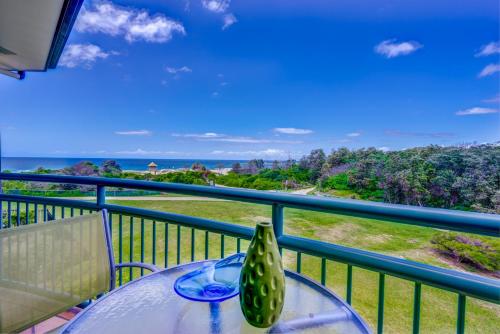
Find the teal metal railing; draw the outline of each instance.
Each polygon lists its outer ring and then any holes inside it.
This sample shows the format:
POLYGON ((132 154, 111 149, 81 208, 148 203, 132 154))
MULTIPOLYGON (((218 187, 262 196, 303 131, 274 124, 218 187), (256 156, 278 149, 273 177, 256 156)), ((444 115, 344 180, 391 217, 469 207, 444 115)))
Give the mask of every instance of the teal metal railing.
MULTIPOLYGON (((22 195, 32 196, 55 197, 96 197, 96 191, 63 190, 54 190, 32 189, 4 189, 3 194, 22 195)), ((106 190, 106 196, 113 197, 125 197, 142 196, 161 195, 162 193, 158 191, 147 191, 143 190, 139 191, 135 190, 106 190)))
MULTIPOLYGON (((10 227, 90 212, 106 208, 110 214, 110 226, 113 236, 118 244, 118 262, 133 261, 136 256, 145 262, 146 246, 145 223, 151 224, 151 260, 154 265, 161 260, 157 258, 158 249, 162 248, 165 268, 171 265, 172 251, 169 244, 171 234, 175 233, 176 245, 173 264, 180 264, 182 260, 182 233, 188 230, 191 249, 189 255, 183 255, 192 261, 196 260, 197 253, 197 231, 204 231, 204 243, 202 252, 205 259, 209 258, 212 235, 218 235, 220 242, 220 257, 224 257, 228 238, 236 240, 236 252, 241 250, 243 240, 250 240, 253 234, 253 228, 202 218, 120 205, 106 203, 106 187, 111 187, 192 195, 268 205, 272 208, 271 217, 280 249, 296 253, 296 272, 302 272, 302 255, 313 256, 320 259, 320 284, 326 284, 327 270, 327 260, 347 264, 346 279, 346 300, 351 305, 353 293, 353 267, 362 268, 378 273, 377 319, 377 332, 382 333, 384 329, 384 311, 387 275, 414 282, 412 332, 419 333, 420 329, 422 297, 422 284, 452 292, 457 294, 456 333, 465 333, 466 301, 470 297, 500 305, 500 280, 437 267, 390 256, 315 240, 284 234, 284 208, 296 208, 414 225, 500 237, 500 215, 495 215, 348 200, 333 199, 237 189, 199 186, 106 178, 0 173, 0 180, 14 180, 92 185, 96 187, 96 202, 67 199, 6 194, 0 194, 0 209, 3 218, 0 228, 10 227), (139 255, 135 253, 135 232, 140 234, 139 255), (159 246, 157 242, 157 233, 163 233, 164 244, 159 246), (128 226, 128 238, 124 237, 127 222, 128 226), (138 231, 133 227, 139 223, 138 231), (124 243, 128 239, 128 246, 124 243)), ((118 278, 119 284, 134 277, 131 269, 128 273, 128 277, 120 270, 118 278)))

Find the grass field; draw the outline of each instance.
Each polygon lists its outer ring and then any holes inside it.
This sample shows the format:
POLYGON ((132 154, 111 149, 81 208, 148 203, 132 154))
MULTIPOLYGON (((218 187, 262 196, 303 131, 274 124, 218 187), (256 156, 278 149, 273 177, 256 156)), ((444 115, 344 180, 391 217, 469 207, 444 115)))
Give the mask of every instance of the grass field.
MULTIPOLYGON (((285 229, 286 233, 392 255, 448 268, 454 265, 440 258, 431 251, 430 239, 437 231, 433 229, 385 222, 291 209, 285 209, 285 229)), ((185 214, 253 227, 257 221, 270 220, 271 211, 269 206, 223 201, 215 202, 199 201, 126 201, 121 200, 110 203, 185 214)), ((385 282, 385 298, 384 329, 385 333, 409 333, 412 329, 414 283, 396 278, 387 276, 385 282)), ((456 331, 457 295, 423 285, 420 328, 422 333, 452 333, 456 331)), ((373 329, 376 329, 378 297, 378 280, 379 274, 354 267, 352 306, 363 316, 373 329)), ((168 242, 167 266, 171 266, 177 263, 177 249, 180 249, 180 263, 191 261, 191 229, 182 227, 181 232, 180 243, 177 242, 177 226, 169 224, 166 238, 165 223, 156 224, 156 246, 155 263, 160 266, 165 266, 165 241, 168 242)), ((466 333, 497 333, 500 326, 500 306, 468 298, 467 305, 466 333)), ((134 219, 133 226, 132 254, 130 250, 130 218, 123 217, 123 261, 141 260, 141 219, 134 219)), ((347 266, 340 263, 327 261, 327 286, 343 298, 346 294, 347 266)), ((209 248, 209 258, 216 258, 236 252, 236 239, 228 237, 224 237, 224 254, 221 253, 221 236, 211 233, 208 238, 209 248)), ((302 273, 320 281, 321 260, 312 256, 302 255, 302 273)), ((153 262, 153 221, 144 221, 144 262, 153 262)), ((194 231, 195 245, 194 260, 205 259, 205 231, 194 231)), ((296 253, 285 250, 283 255, 286 267, 292 270, 296 270, 296 253)), ((113 235, 116 255, 118 260, 118 216, 113 216, 113 235)), ((246 250, 248 243, 242 240, 242 251, 246 250)), ((124 270, 124 281, 128 280, 129 272, 124 270)))

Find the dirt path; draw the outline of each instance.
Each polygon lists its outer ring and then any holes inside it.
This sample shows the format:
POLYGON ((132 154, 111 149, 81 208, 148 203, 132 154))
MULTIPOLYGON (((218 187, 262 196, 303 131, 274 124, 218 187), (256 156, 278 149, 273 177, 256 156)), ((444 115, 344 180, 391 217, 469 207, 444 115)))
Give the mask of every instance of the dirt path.
MULTIPOLYGON (((221 199, 205 197, 189 196, 110 196, 105 198, 108 200, 125 200, 148 201, 226 201, 221 199)), ((316 188, 312 187, 310 188, 301 189, 289 192, 287 193, 291 194, 302 195, 306 195, 316 188)), ((88 200, 90 201, 95 200, 95 197, 70 197, 73 199, 84 200, 88 200)), ((67 198, 66 196, 61 198, 67 198)))
POLYGON ((312 188, 308 188, 296 190, 291 192, 291 194, 302 195, 307 195, 307 194, 315 189, 314 187, 310 187, 312 188))

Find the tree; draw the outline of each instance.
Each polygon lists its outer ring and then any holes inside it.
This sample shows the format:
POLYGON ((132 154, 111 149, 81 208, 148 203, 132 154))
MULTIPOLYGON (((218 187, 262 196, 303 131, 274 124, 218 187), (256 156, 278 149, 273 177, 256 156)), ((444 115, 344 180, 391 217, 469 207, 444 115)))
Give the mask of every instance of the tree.
POLYGON ((256 174, 261 170, 264 168, 265 164, 263 160, 261 159, 253 159, 248 162, 246 170, 249 174, 256 174))
POLYGON ((278 160, 274 160, 272 164, 272 168, 273 170, 277 170, 281 168, 281 165, 279 161, 278 160))
POLYGON ((236 174, 238 174, 242 173, 242 168, 240 163, 238 162, 237 162, 233 164, 232 167, 231 171, 236 174))
POLYGON ((224 164, 219 162, 219 163, 216 164, 216 167, 220 175, 221 174, 222 174, 225 167, 225 165, 224 164))
POLYGON ((337 150, 332 150, 331 154, 328 157, 327 162, 329 166, 333 167, 354 162, 355 156, 354 152, 351 152, 348 148, 344 147, 342 147, 337 150))
MULTIPOLYGON (((99 176, 99 167, 89 161, 81 161, 73 166, 65 168, 60 172, 63 174, 77 176, 99 176)), ((95 188, 92 186, 79 185, 69 184, 62 184, 60 187, 64 190, 73 190, 78 189, 82 191, 89 191, 95 188)))
POLYGON ((289 169, 296 165, 296 161, 293 159, 289 158, 285 161, 284 161, 282 165, 284 169, 289 169))
POLYGON ((105 176, 117 176, 121 175, 122 171, 122 170, 119 164, 114 160, 107 160, 102 163, 101 168, 101 173, 105 176))
POLYGON ((99 176, 99 169, 96 165, 89 161, 81 161, 73 166, 62 169, 62 173, 67 175, 82 176, 99 176))
POLYGON ((202 164, 198 162, 195 162, 191 167, 192 170, 195 171, 203 171, 201 172, 207 171, 207 168, 202 164))
POLYGON ((36 174, 50 174, 52 171, 50 169, 42 168, 44 167, 39 167, 33 172, 36 174))
POLYGON ((326 160, 325 152, 321 149, 316 149, 311 151, 309 155, 305 156, 300 160, 299 165, 302 169, 309 169, 311 173, 310 177, 310 181, 314 183, 318 180, 321 174, 321 170, 326 160))

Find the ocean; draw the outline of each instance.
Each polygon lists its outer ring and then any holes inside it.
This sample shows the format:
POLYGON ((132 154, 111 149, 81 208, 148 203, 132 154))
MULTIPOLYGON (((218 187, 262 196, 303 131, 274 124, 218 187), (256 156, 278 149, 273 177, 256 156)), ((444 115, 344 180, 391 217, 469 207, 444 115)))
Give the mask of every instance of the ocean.
MULTIPOLYGON (((39 166, 49 169, 60 169, 74 165, 79 162, 84 161, 90 161, 99 166, 106 160, 116 160, 123 170, 140 171, 147 171, 147 165, 153 161, 158 165, 158 169, 174 169, 189 168, 193 163, 198 162, 204 165, 209 169, 215 169, 224 166, 224 168, 230 168, 234 163, 238 162, 245 165, 249 160, 217 160, 195 159, 142 159, 98 158, 58 158, 36 157, 3 157, 1 160, 1 171, 8 170, 12 172, 23 172, 36 170, 39 166)), ((266 160, 266 166, 270 166, 272 162, 266 160)))

